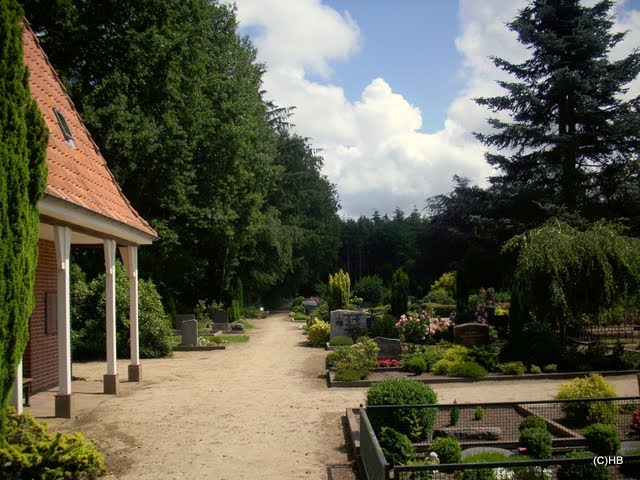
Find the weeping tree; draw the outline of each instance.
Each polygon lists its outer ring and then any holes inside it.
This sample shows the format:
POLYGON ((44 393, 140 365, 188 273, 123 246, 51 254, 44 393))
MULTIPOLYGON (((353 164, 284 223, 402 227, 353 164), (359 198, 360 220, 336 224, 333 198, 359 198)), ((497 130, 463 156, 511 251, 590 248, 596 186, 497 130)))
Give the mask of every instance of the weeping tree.
POLYGON ((514 338, 520 337, 524 326, 527 322, 536 321, 558 329, 564 338, 567 326, 574 326, 584 321, 595 321, 604 318, 616 308, 637 297, 640 286, 640 241, 635 238, 624 237, 615 225, 600 222, 593 225, 584 232, 552 218, 542 226, 512 238, 504 246, 503 251, 517 253, 517 261, 512 292, 511 319, 511 331, 514 338))
POLYGON ((30 97, 28 85, 28 72, 23 62, 21 10, 14 0, 0 0, 0 273, 0 441, 4 438, 4 412, 15 375, 16 367, 22 357, 28 337, 28 320, 34 307, 33 290, 37 254, 36 249, 39 233, 37 203, 43 192, 46 180, 45 152, 47 140, 47 130, 35 103, 30 97))

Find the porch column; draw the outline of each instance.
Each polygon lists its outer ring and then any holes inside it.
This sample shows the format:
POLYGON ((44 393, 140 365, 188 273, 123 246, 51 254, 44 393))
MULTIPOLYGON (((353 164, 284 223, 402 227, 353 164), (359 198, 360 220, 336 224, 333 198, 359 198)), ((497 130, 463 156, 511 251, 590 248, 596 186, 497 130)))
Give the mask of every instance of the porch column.
POLYGON ((11 401, 11 405, 15 407, 16 413, 21 414, 23 413, 23 406, 24 402, 23 395, 23 364, 21 359, 16 369, 16 375, 14 381, 12 397, 11 401))
POLYGON ((104 390, 104 394, 118 394, 118 384, 116 344, 115 290, 115 263, 116 241, 111 239, 104 239, 105 270, 106 300, 106 343, 107 365, 107 374, 103 376, 104 390))
POLYGON ((65 226, 54 226, 54 235, 57 263, 57 328, 58 348, 59 392, 55 397, 55 417, 71 418, 72 406, 71 377, 70 317, 70 282, 69 278, 71 236, 72 232, 70 228, 65 226))
POLYGON ((138 314, 138 289, 137 246, 128 246, 126 247, 120 247, 120 253, 126 269, 129 281, 130 307, 130 352, 131 362, 128 367, 128 382, 141 382, 141 368, 139 356, 139 337, 138 314))

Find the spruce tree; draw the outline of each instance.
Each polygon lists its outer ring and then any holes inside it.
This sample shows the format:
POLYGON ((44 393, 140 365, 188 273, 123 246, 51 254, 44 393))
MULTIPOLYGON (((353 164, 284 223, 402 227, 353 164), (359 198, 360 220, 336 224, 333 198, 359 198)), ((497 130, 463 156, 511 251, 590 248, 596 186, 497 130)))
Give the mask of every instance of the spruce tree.
POLYGON ((36 250, 39 233, 39 222, 36 204, 43 192, 46 181, 45 151, 47 140, 47 130, 35 103, 30 97, 28 85, 28 72, 23 62, 22 33, 22 10, 14 0, 0 0, 0 173, 0 261, 0 441, 4 438, 4 413, 15 375, 15 370, 24 352, 28 336, 28 321, 34 305, 33 289, 37 254, 36 250))
POLYGON ((530 59, 516 65, 502 58, 493 58, 494 64, 516 79, 497 83, 506 90, 505 95, 475 100, 493 111, 507 113, 511 119, 491 118, 487 121, 494 130, 488 134, 476 133, 476 137, 486 145, 497 149, 500 153, 486 153, 486 160, 502 172, 490 181, 505 194, 526 202, 552 206, 552 211, 589 216, 611 216, 611 207, 627 188, 632 188, 639 175, 640 130, 639 99, 623 100, 622 95, 627 91, 626 86, 640 71, 640 54, 636 51, 622 60, 612 61, 608 56, 611 49, 624 38, 625 33, 612 33, 611 0, 604 0, 591 7, 583 6, 579 0, 532 0, 508 26, 531 53, 530 59))

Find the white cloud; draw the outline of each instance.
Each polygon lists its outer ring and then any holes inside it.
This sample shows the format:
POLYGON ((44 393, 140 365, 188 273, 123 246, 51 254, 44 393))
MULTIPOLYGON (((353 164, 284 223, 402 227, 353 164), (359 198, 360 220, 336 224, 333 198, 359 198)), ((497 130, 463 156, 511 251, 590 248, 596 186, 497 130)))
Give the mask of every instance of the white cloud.
MULTIPOLYGON (((493 55, 517 62, 527 58, 527 50, 517 42, 516 35, 504 26, 526 5, 526 0, 459 0, 459 33, 455 43, 463 58, 460 74, 464 79, 464 86, 450 106, 442 128, 434 133, 421 133, 422 115, 429 115, 412 104, 382 78, 371 79, 356 102, 348 101, 341 86, 330 83, 332 62, 346 60, 359 49, 360 33, 357 23, 345 12, 337 12, 317 0, 236 0, 240 24, 260 31, 254 39, 260 60, 268 63, 263 85, 277 105, 297 107, 291 120, 300 135, 311 138, 315 147, 321 148, 325 163, 324 173, 337 185, 343 208, 342 214, 352 216, 369 215, 375 210, 389 213, 397 206, 407 211, 416 206, 421 209, 429 196, 450 191, 452 175, 459 174, 470 178, 481 184, 491 172, 483 157, 484 149, 473 137, 472 132, 486 130, 489 111, 473 102, 474 97, 495 95, 501 92, 495 80, 505 78, 488 57, 493 55), (311 81, 309 75, 321 76, 323 81, 311 81)), ((620 57, 640 43, 640 12, 617 16, 616 28, 634 30, 614 53, 620 57)))

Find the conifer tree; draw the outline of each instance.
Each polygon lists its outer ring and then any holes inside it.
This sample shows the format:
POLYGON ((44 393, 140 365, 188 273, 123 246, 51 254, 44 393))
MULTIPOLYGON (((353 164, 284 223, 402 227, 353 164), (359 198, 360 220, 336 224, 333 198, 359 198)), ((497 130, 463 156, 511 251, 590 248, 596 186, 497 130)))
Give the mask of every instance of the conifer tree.
POLYGON ((591 7, 585 6, 578 0, 532 0, 508 26, 531 53, 531 57, 518 65, 501 58, 493 58, 494 64, 516 79, 498 82, 506 91, 503 95, 475 100, 493 111, 507 113, 511 119, 491 118, 487 121, 494 130, 488 134, 477 133, 476 137, 486 145, 497 148, 500 153, 491 152, 486 155, 487 162, 500 169, 501 174, 491 178, 492 183, 508 195, 551 207, 553 211, 586 216, 609 217, 612 204, 628 189, 633 189, 640 176, 640 132, 639 99, 623 100, 627 85, 640 73, 640 53, 636 51, 621 60, 611 61, 609 51, 624 38, 625 33, 612 33, 611 0, 603 0, 591 7))
POLYGON ((30 97, 28 85, 28 72, 23 62, 22 33, 22 10, 14 0, 0 0, 0 267, 0 441, 4 438, 4 412, 15 375, 16 367, 22 357, 28 337, 28 320, 34 306, 33 291, 36 262, 36 249, 39 233, 39 222, 36 204, 43 192, 46 179, 45 151, 48 133, 34 100, 30 97))

